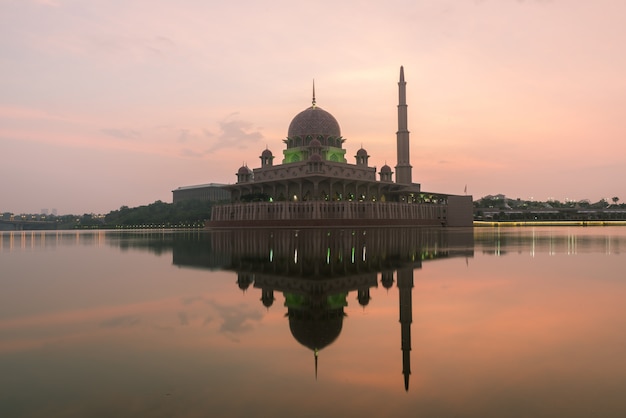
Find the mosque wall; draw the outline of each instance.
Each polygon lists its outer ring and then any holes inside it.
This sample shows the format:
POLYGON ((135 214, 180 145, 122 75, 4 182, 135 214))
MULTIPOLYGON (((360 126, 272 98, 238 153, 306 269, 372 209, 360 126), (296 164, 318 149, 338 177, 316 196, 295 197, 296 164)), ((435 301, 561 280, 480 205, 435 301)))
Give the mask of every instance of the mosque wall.
POLYGON ((313 202, 276 202, 270 203, 260 202, 223 205, 214 207, 209 225, 213 227, 226 226, 236 227, 241 226, 315 226, 396 225, 422 225, 441 226, 446 224, 447 205, 432 203, 368 202, 330 202, 317 201, 313 202))

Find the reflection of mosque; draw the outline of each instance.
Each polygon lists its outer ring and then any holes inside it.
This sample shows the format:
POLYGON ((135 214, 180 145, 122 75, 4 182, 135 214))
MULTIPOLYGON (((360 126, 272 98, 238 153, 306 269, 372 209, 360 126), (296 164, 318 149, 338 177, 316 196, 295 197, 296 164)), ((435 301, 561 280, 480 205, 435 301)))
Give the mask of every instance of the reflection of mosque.
POLYGON ((473 236, 471 230, 437 229, 369 229, 341 230, 337 229, 273 230, 254 229, 221 231, 210 234, 210 250, 192 257, 184 248, 174 247, 174 264, 207 267, 215 263, 221 268, 237 272, 239 288, 249 291, 250 287, 260 290, 262 304, 268 308, 274 304, 276 291, 283 294, 290 330, 295 340, 314 352, 316 376, 318 353, 337 339, 342 330, 349 292, 356 292, 359 304, 366 308, 370 300, 370 289, 378 286, 379 276, 381 286, 391 288, 395 280, 399 293, 399 312, 401 327, 401 343, 405 389, 408 391, 410 367, 413 271, 420 268, 424 261, 438 258, 473 255, 473 236))

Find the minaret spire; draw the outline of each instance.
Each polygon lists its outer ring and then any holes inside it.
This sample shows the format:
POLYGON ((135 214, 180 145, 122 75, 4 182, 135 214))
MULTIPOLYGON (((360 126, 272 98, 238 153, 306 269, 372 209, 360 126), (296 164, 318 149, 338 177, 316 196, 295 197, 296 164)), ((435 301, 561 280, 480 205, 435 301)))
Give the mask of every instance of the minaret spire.
POLYGON ((397 146, 396 183, 405 184, 412 184, 412 167, 410 164, 410 153, 408 124, 406 94, 406 85, 403 66, 400 67, 399 90, 398 117, 397 146))
POLYGON ((314 79, 313 80, 312 98, 312 107, 315 108, 316 106, 315 90, 315 86, 314 79))

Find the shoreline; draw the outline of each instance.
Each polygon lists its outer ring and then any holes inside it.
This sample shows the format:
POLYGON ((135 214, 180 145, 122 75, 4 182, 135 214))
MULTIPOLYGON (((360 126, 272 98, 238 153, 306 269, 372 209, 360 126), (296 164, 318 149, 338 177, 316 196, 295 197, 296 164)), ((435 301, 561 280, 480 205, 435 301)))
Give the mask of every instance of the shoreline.
POLYGON ((567 221, 562 221, 473 221, 473 227, 513 227, 536 226, 614 226, 626 226, 626 220, 613 221, 605 220, 575 220, 567 221))

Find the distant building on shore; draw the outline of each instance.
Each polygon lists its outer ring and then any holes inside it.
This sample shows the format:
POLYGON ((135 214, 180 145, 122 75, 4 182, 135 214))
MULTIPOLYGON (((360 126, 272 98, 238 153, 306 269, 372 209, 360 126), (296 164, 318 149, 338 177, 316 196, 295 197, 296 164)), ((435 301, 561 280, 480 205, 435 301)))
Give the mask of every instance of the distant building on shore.
POLYGON ((230 192, 224 188, 227 185, 214 183, 207 184, 179 187, 172 191, 173 195, 173 203, 176 203, 187 200, 192 200, 207 201, 217 203, 230 200, 230 192))

